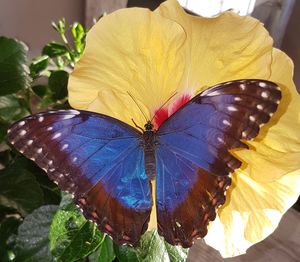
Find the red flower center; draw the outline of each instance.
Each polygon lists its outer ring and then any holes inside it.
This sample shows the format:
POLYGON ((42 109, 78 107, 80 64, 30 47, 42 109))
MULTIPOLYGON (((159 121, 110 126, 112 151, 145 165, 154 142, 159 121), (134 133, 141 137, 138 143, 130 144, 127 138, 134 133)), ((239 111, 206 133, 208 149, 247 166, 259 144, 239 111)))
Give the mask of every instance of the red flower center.
POLYGON ((157 130, 161 125, 161 124, 165 122, 168 118, 191 99, 191 95, 187 94, 183 94, 185 95, 182 95, 175 100, 175 102, 154 111, 154 118, 153 123, 154 121, 154 126, 157 130))

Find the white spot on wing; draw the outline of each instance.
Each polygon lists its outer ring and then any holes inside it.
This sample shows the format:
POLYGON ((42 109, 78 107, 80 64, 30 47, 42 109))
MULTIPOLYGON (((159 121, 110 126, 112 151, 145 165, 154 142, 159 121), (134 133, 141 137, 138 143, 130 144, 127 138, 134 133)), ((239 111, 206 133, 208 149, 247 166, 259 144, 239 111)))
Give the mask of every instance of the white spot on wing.
POLYGON ((246 85, 243 83, 241 84, 239 85, 241 86, 239 86, 241 90, 245 91, 244 90, 246 89, 246 85))
POLYGON ((180 229, 181 225, 177 220, 176 223, 177 227, 179 227, 180 229))
POLYGON ((63 118, 63 120, 70 119, 76 116, 74 115, 65 115, 63 118))
POLYGON ((230 122, 228 120, 224 119, 222 122, 224 125, 231 126, 230 122))
POLYGON ((224 143, 224 141, 221 137, 217 137, 217 140, 222 143, 224 143))
POLYGON ((222 94, 218 91, 214 91, 205 95, 210 96, 214 96, 222 94))
POLYGON ((264 82, 259 82, 259 84, 258 85, 263 88, 267 86, 268 85, 264 82))
POLYGON ((60 137, 61 135, 61 133, 59 132, 55 134, 52 138, 52 139, 56 139, 60 137))
POLYGON ((42 148, 38 148, 36 152, 39 154, 42 153, 42 148))
POLYGON ((63 150, 67 148, 68 148, 69 145, 68 144, 64 144, 61 149, 63 150))
POLYGON ((243 100, 239 97, 235 97, 234 100, 236 101, 240 101, 243 100))
POLYGON ((268 98, 269 96, 268 92, 264 91, 261 93, 261 96, 264 98, 268 98))
POLYGON ((52 127, 51 126, 47 128, 47 131, 50 131, 54 128, 52 127))
POLYGON ((43 115, 42 117, 41 115, 38 119, 39 122, 42 122, 44 119, 43 115))
POLYGON ((250 121, 254 122, 256 119, 254 116, 250 115, 249 117, 250 121))
POLYGON ((77 115, 81 113, 77 110, 69 110, 69 112, 75 115, 77 115))
POLYGON ((20 127, 24 125, 25 123, 25 121, 20 121, 22 122, 19 122, 18 126, 20 126, 20 127))
POLYGON ((24 130, 21 130, 19 134, 22 136, 24 136, 27 132, 27 131, 23 129, 24 130))
POLYGON ((228 106, 227 108, 228 110, 234 112, 232 111, 237 111, 237 108, 233 106, 228 106))
POLYGON ((78 158, 77 157, 73 157, 72 162, 76 162, 78 158))
POLYGON ((257 104, 257 106, 256 106, 258 110, 263 110, 263 106, 261 104, 257 104))
POLYGON ((53 163, 53 160, 49 160, 48 163, 50 165, 54 164, 53 163))
POLYGON ((33 142, 33 140, 28 140, 27 143, 27 145, 31 145, 33 142))

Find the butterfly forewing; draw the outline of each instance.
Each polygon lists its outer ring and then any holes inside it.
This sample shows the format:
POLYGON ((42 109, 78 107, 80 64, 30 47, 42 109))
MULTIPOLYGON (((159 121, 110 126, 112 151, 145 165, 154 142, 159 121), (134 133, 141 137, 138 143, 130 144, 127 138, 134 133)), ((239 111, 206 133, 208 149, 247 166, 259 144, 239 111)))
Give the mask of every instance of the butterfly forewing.
POLYGON ((156 193, 158 224, 158 231, 170 244, 179 244, 185 247, 191 247, 194 238, 205 236, 208 222, 216 217, 216 208, 225 202, 225 192, 231 182, 229 174, 241 166, 241 161, 229 153, 229 149, 238 148, 248 148, 242 140, 248 140, 257 136, 261 125, 269 121, 270 117, 276 110, 281 98, 280 88, 274 83, 263 80, 238 80, 220 84, 205 91, 195 97, 163 123, 157 133, 158 138, 157 155, 156 193))
POLYGON ((57 183, 60 188, 72 194, 76 203, 81 207, 86 217, 96 222, 101 230, 112 236, 117 243, 121 244, 125 243, 136 244, 142 234, 147 229, 152 203, 150 185, 145 173, 143 149, 140 145, 142 134, 128 125, 110 117, 89 112, 73 110, 55 111, 33 115, 21 120, 13 125, 8 132, 8 140, 22 153, 27 157, 33 160, 48 173, 49 177, 57 183))

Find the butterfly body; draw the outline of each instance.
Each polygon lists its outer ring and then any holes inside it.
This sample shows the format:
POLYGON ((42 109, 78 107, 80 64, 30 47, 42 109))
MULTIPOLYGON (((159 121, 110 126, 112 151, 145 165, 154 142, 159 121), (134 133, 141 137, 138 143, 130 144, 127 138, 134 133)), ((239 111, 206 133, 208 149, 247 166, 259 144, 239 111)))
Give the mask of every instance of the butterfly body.
POLYGON ((142 145, 144 150, 145 160, 145 168, 146 174, 151 181, 155 178, 156 170, 156 164, 155 149, 158 142, 156 136, 156 132, 153 128, 153 124, 149 120, 145 125, 145 131, 143 131, 143 138, 142 145))
POLYGON ((72 194, 75 202, 82 210, 85 217, 95 222, 100 230, 110 235, 116 243, 137 245, 141 236, 147 229, 153 204, 151 191, 155 190, 158 233, 170 244, 191 247, 195 238, 206 236, 208 222, 215 219, 217 207, 225 203, 225 193, 231 183, 230 174, 242 165, 242 161, 229 152, 236 148, 249 148, 244 141, 257 137, 261 125, 268 122, 271 116, 276 110, 281 98, 281 93, 277 85, 266 80, 249 79, 226 82, 210 88, 196 96, 177 111, 156 130, 151 122, 147 122, 143 132, 117 119, 104 115, 86 111, 68 110, 41 113, 24 118, 12 125, 8 133, 8 140, 23 154, 34 161, 47 172, 49 177, 56 182, 61 189, 72 194), (155 180, 156 187, 152 188, 151 180, 155 180))

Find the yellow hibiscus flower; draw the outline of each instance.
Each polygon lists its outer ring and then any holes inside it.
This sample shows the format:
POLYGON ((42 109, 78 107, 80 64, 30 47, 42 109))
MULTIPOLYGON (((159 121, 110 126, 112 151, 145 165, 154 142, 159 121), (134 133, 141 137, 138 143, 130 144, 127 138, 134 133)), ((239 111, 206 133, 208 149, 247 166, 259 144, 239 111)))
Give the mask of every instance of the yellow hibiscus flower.
POLYGON ((219 210, 215 221, 210 224, 208 234, 205 238, 206 243, 219 250, 224 257, 235 256, 243 253, 252 245, 262 240, 274 231, 286 210, 296 201, 300 191, 300 115, 299 110, 300 98, 292 81, 293 65, 290 59, 282 52, 272 47, 272 40, 260 22, 250 17, 242 17, 230 12, 226 12, 217 17, 211 18, 196 17, 186 14, 176 0, 168 0, 153 12, 140 8, 122 9, 102 18, 88 33, 85 52, 69 78, 69 101, 72 107, 110 115, 133 126, 132 117, 139 126, 144 126, 145 119, 129 94, 134 97, 139 106, 150 120, 155 114, 154 123, 157 127, 179 107, 200 92, 218 83, 238 79, 266 79, 277 83, 282 89, 283 97, 278 109, 269 123, 262 128, 258 137, 249 143, 250 149, 233 150, 232 153, 246 164, 232 174, 232 185, 228 191, 225 205, 219 210), (160 107, 176 93, 167 105, 160 107))

